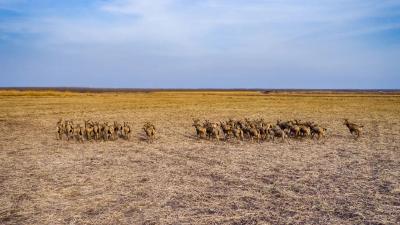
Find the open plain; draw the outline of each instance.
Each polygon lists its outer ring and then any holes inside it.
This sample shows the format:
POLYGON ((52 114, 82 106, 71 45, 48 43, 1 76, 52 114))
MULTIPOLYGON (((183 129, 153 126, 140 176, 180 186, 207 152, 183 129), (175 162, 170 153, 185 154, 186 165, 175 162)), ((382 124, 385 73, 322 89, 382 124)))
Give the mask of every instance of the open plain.
POLYGON ((242 92, 236 91, 195 91, 175 92, 171 91, 83 93, 48 91, 13 91, 2 90, 0 94, 0 224, 400 224, 400 94, 315 92, 265 93, 253 91, 242 92), (245 118, 261 118, 274 123, 279 119, 298 119, 315 121, 328 129, 326 138, 254 143, 250 142, 198 140, 192 125, 192 118, 207 119, 214 121, 245 118), (82 121, 86 119, 101 121, 129 121, 133 129, 132 138, 128 140, 79 142, 56 139, 56 122, 61 118, 82 121), (343 124, 344 117, 364 125, 364 131, 359 139, 355 140, 343 124), (157 129, 156 141, 147 144, 141 127, 147 121, 154 123, 157 129))

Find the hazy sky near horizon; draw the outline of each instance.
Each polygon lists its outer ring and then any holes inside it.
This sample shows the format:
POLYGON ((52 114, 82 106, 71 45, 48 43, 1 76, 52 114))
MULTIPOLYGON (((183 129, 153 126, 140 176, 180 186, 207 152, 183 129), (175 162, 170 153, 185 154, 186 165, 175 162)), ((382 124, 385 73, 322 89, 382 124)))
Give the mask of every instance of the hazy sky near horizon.
POLYGON ((0 86, 55 86, 135 88, 367 88, 400 88, 400 0, 63 0, 0 0, 0 86))

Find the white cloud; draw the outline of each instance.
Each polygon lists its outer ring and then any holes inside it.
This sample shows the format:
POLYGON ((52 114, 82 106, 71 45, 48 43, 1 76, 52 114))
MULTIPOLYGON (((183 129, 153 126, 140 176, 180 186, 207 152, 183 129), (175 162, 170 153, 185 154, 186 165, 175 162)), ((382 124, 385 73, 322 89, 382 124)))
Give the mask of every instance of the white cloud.
POLYGON ((177 0, 112 0, 97 4, 98 8, 92 9, 90 14, 75 17, 67 16, 45 15, 25 21, 7 22, 0 23, 1 29, 6 32, 11 31, 42 33, 53 41, 90 43, 97 42, 129 42, 142 41, 162 43, 193 47, 193 45, 207 48, 208 42, 220 38, 227 38, 234 39, 236 44, 260 38, 272 43, 309 38, 307 35, 316 34, 327 37, 344 34, 348 36, 398 28, 399 21, 372 24, 363 21, 373 18, 387 17, 386 9, 395 6, 400 6, 399 1, 362 1, 358 0, 346 1, 342 0, 330 1, 302 1, 288 0, 278 1, 274 0, 264 1, 259 0, 247 1, 210 0, 189 2, 177 0))

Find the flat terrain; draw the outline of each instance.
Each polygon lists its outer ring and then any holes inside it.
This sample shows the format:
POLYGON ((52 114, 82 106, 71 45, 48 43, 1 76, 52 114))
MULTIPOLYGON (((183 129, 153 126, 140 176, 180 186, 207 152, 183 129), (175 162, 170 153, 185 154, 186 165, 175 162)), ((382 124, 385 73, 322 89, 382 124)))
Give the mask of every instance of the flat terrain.
POLYGON ((357 224, 400 224, 400 94, 359 93, 286 93, 234 92, 147 92, 125 93, 83 93, 40 91, 0 91, 0 224, 357 224), (297 140, 256 143, 244 142, 218 142, 196 139, 191 118, 209 119, 214 121, 245 118, 257 118, 262 117, 271 122, 281 119, 293 119, 312 120, 328 128, 327 138, 321 140, 297 140), (55 124, 59 118, 79 120, 88 119, 103 121, 130 121, 134 131, 131 141, 90 142, 80 143, 55 140, 55 124), (363 135, 358 141, 352 138, 343 124, 343 118, 365 125, 363 135), (152 121, 158 129, 158 139, 150 144, 143 140, 142 124, 146 121, 152 121))

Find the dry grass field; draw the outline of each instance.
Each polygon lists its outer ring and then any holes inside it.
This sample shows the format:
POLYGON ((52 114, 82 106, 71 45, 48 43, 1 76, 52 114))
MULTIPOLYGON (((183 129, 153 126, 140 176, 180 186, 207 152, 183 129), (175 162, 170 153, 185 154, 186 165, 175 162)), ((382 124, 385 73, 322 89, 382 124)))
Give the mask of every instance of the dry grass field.
POLYGON ((41 91, 4 91, 0 92, 0 224, 400 224, 400 95, 395 93, 389 94, 367 93, 280 93, 238 92, 155 92, 115 93, 84 93, 41 91), (328 128, 327 138, 319 140, 296 140, 255 143, 230 141, 220 142, 196 139, 191 118, 209 119, 214 121, 245 118, 257 118, 262 117, 271 122, 281 119, 294 119, 313 120, 328 128), (80 143, 56 140, 55 125, 59 118, 79 120, 88 119, 103 121, 130 121, 134 131, 131 140, 80 143), (146 121, 152 121, 159 131, 155 143, 146 143, 141 128, 146 121), (363 124, 364 132, 360 139, 354 140, 343 123, 343 118, 363 124))

